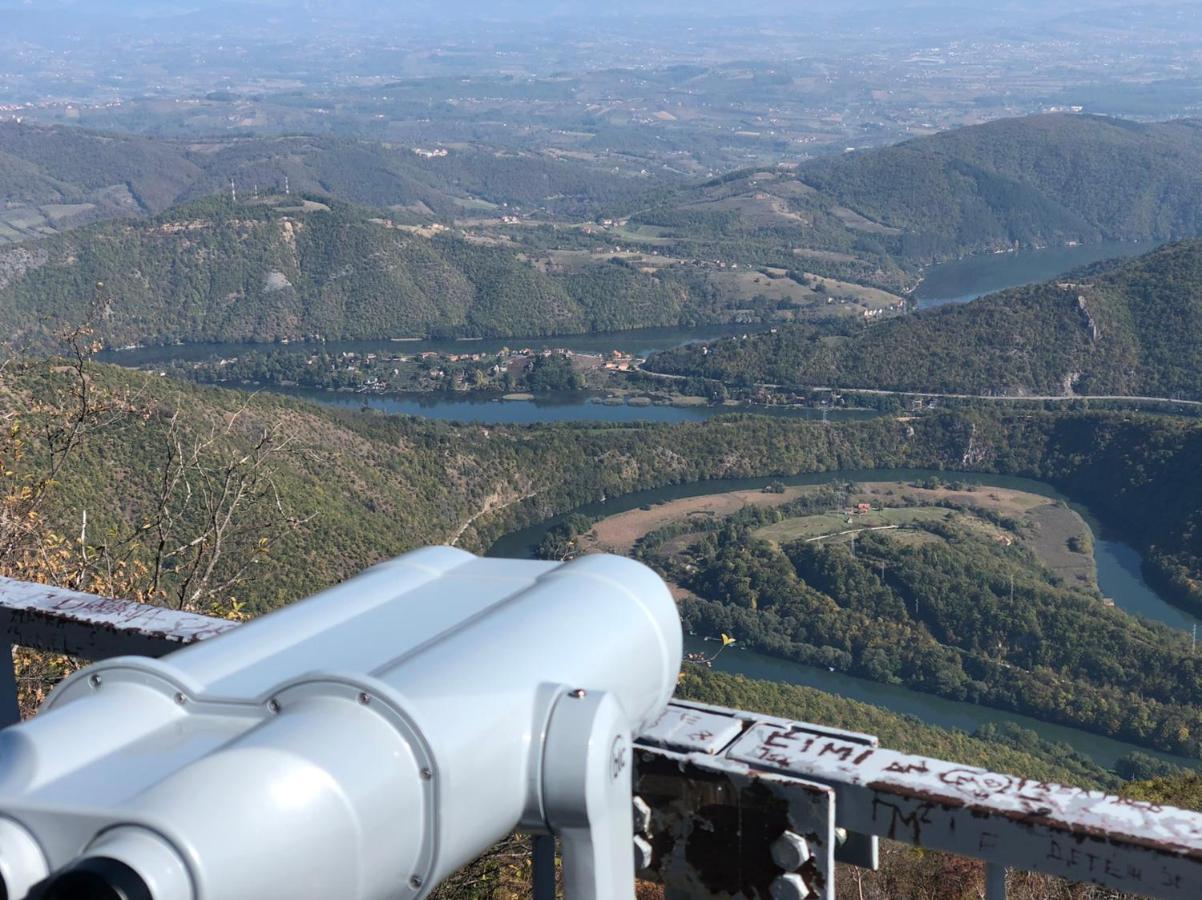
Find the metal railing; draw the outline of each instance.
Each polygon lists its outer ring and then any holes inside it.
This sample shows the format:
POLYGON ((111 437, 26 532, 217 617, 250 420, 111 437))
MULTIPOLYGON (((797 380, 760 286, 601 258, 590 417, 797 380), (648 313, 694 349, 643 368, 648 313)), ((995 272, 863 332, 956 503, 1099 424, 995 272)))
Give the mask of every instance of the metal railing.
MULTIPOLYGON (((676 701, 636 743, 634 783, 635 853, 641 877, 663 882, 667 899, 727 897, 834 898, 836 861, 876 869, 879 837, 983 860, 986 864, 986 896, 993 900, 1005 897, 1006 868, 1033 871, 1146 896, 1173 898, 1202 897, 1202 814, 1065 786, 1045 783, 881 748, 874 737, 752 713, 676 701)), ((0 619, 7 642, 94 660, 128 654, 158 656, 237 627, 237 623, 0 578, 0 619)), ((554 841, 542 837, 534 841, 535 898, 554 898, 554 841)), ((20 719, 12 667, 0 665, 0 716, 7 725, 20 719)))

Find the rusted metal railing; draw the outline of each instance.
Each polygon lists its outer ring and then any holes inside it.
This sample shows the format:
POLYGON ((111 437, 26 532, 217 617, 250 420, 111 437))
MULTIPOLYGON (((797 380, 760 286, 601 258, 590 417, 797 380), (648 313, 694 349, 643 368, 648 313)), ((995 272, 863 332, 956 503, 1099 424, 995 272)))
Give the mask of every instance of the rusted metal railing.
MULTIPOLYGON (((641 876, 663 881, 668 899, 734 897, 833 898, 837 862, 875 869, 879 837, 984 860, 987 866, 987 898, 1004 898, 1006 868, 1030 870, 1152 897, 1191 898, 1202 896, 1202 815, 1071 787, 1049 784, 881 748, 874 737, 747 712, 677 701, 637 742, 635 781, 635 852, 641 876)), ((129 654, 157 656, 237 627, 235 623, 155 607, 0 579, 0 618, 8 642, 93 659, 129 654)), ((553 842, 540 838, 535 845, 536 897, 554 897, 553 842)), ((16 687, 10 666, 0 666, 0 711, 6 724, 17 721, 16 687)))

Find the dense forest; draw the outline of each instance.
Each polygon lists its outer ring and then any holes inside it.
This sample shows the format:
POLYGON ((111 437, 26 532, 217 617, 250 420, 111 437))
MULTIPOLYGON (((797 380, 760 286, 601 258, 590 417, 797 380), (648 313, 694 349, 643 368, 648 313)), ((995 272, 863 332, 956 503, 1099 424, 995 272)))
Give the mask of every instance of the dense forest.
POLYGON ((936 539, 913 544, 878 534, 864 534, 854 545, 798 542, 779 547, 755 538, 746 525, 733 523, 707 535, 688 552, 660 562, 699 598, 681 605, 688 627, 701 633, 736 633, 757 649, 810 665, 825 666, 877 681, 897 683, 953 699, 999 707, 1192 756, 1202 755, 1202 668, 1185 635, 1162 626, 1135 621, 1122 611, 1104 606, 1097 594, 1063 584, 1046 572, 1016 543, 1007 545, 954 524, 951 512, 946 519, 917 526, 936 539))
POLYGON ((784 327, 775 332, 701 347, 691 346, 660 354, 647 363, 652 371, 715 378, 738 384, 767 383, 1005 396, 1120 395, 1202 399, 1202 241, 1183 241, 1120 264, 1104 265, 1045 284, 1010 290, 963 305, 943 307, 872 325, 853 323, 784 327))
POLYGON ((1194 236, 1202 233, 1202 122, 1191 120, 1153 124, 1140 124, 1106 117, 1060 114, 996 121, 913 140, 892 147, 806 163, 799 172, 799 179, 867 218, 902 231, 897 244, 900 255, 925 259, 984 251, 1006 246, 1194 236))
POLYGON ((787 266, 800 260, 835 277, 898 289, 914 287, 925 265, 975 254, 1109 240, 1169 240, 1202 235, 1202 122, 1189 120, 1149 125, 1096 116, 1057 114, 996 121, 918 138, 894 146, 808 160, 792 165, 731 172, 697 185, 663 191, 632 215, 632 221, 651 227, 672 252, 787 266))
MULTIPOLYGON (((201 388, 108 366, 89 366, 91 392, 133 410, 90 438, 60 475, 56 520, 67 530, 86 507, 99 535, 109 525, 137 520, 154 487, 149 477, 176 412, 184 409, 190 433, 224 428, 214 445, 244 452, 267 429, 282 430, 289 438, 276 464, 274 483, 282 501, 307 523, 282 538, 268 578, 257 578, 243 598, 256 609, 278 604, 352 573, 372 561, 420 544, 447 541, 482 550, 503 533, 596 500, 656 486, 718 478, 781 475, 824 470, 908 467, 1009 473, 1047 480, 1090 507, 1100 519, 1144 552, 1150 574, 1176 601, 1202 609, 1202 482, 1181 475, 1202 469, 1202 427, 1185 420, 1150 415, 950 412, 899 420, 888 418, 829 426, 755 416, 733 416, 674 427, 567 425, 520 428, 460 426, 411 418, 334 411, 274 396, 201 388)), ((44 362, 5 370, 0 410, 41 416, 67 376, 44 362)), ((48 449, 31 440, 25 468, 45 467, 48 449)))
POLYGON ((269 202, 236 203, 220 196, 180 207, 156 219, 135 223, 105 223, 28 245, 0 248, 0 328, 8 335, 32 339, 84 321, 95 322, 95 337, 111 345, 205 341, 256 341, 434 336, 536 335, 668 325, 719 315, 707 297, 692 303, 688 287, 669 272, 649 275, 621 261, 600 260, 570 275, 547 274, 521 260, 512 249, 483 245, 443 233, 422 237, 354 208, 276 196, 269 202))

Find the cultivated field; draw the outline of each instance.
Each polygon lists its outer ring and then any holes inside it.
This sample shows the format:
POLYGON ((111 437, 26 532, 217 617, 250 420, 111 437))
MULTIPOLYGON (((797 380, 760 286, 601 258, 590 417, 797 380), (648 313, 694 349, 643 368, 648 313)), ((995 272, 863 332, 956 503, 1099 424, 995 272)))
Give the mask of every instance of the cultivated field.
MULTIPOLYGON (((755 537, 782 545, 799 540, 846 542, 869 530, 910 546, 938 542, 944 539, 917 526, 941 521, 1007 546, 1017 539, 1054 573, 1069 582, 1092 586, 1096 581, 1091 532, 1085 522, 1070 509, 1043 496, 1022 491, 982 486, 955 490, 947 487, 925 488, 902 482, 860 483, 848 497, 847 508, 786 519, 755 530, 755 537), (1004 517, 1018 524, 1015 532, 990 520, 991 515, 1004 517), (866 512, 855 509, 862 503, 870 507, 866 512), (953 503, 959 510, 939 504, 953 503)), ((661 549, 669 554, 682 552, 700 537, 706 524, 750 506, 766 507, 781 506, 825 486, 789 486, 780 494, 746 490, 692 497, 620 513, 601 520, 579 540, 583 551, 628 554, 646 534, 678 521, 696 523, 697 529, 674 538, 661 549)))

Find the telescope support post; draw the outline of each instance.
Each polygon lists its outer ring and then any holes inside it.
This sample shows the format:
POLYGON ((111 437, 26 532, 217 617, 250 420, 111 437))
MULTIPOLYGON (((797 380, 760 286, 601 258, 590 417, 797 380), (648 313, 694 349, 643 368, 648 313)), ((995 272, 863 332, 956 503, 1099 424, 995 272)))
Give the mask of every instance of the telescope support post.
POLYGON ((562 848, 564 895, 575 900, 634 900, 635 871, 632 796, 631 728, 617 699, 606 693, 574 690, 561 695, 553 709, 544 746, 543 765, 543 799, 548 829, 560 839, 562 848))
POLYGON ((533 867, 533 900, 556 900, 556 870, 555 865, 556 843, 554 835, 534 835, 531 839, 533 867))
POLYGON ((0 729, 18 723, 21 719, 17 686, 12 653, 13 649, 11 645, 7 645, 7 650, 0 657, 0 729))

